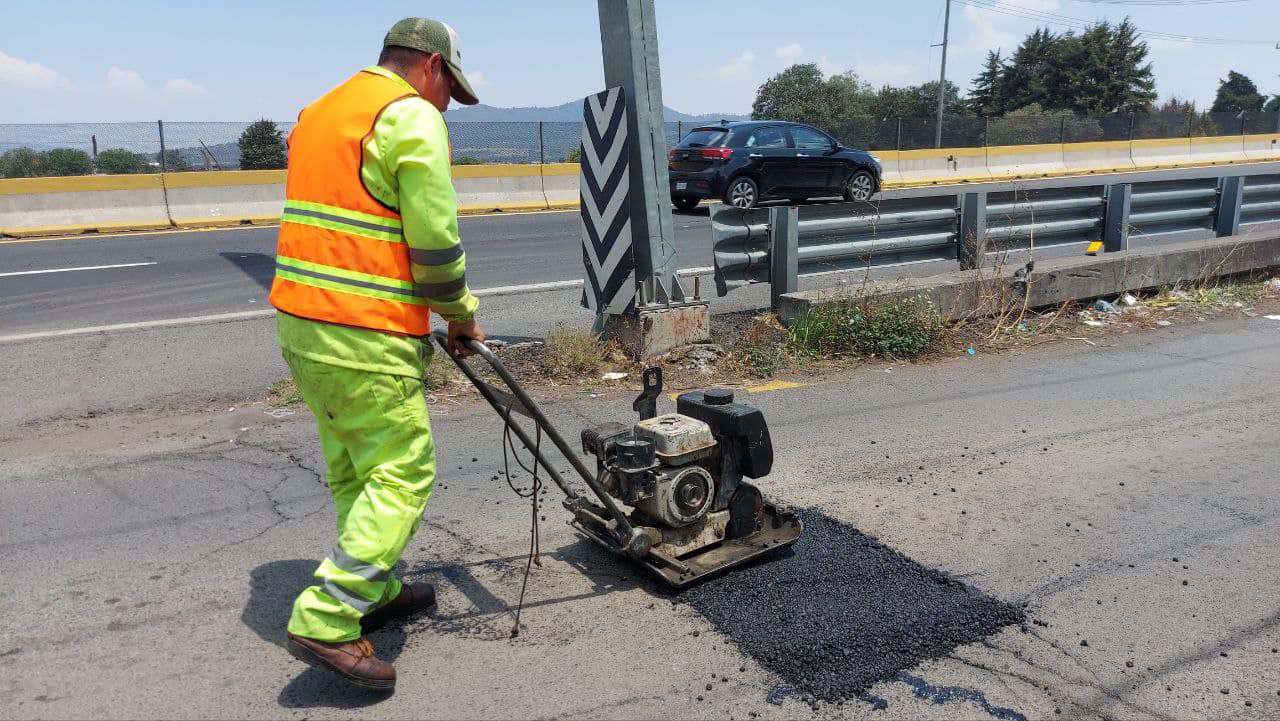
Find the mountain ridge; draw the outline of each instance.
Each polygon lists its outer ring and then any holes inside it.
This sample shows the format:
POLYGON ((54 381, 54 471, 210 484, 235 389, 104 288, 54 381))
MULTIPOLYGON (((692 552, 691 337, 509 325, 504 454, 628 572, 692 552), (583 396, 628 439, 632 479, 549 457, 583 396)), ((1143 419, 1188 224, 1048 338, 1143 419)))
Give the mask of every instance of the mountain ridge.
MULTIPOLYGON (((453 122, 580 122, 582 118, 582 101, 570 101, 556 106, 536 106, 505 108, 481 104, 450 109, 444 114, 445 120, 453 122)), ((749 119, 747 115, 732 113, 711 113, 696 115, 684 113, 669 107, 664 107, 664 121, 669 122, 683 122, 698 123, 717 122, 721 120, 738 120, 749 119)))

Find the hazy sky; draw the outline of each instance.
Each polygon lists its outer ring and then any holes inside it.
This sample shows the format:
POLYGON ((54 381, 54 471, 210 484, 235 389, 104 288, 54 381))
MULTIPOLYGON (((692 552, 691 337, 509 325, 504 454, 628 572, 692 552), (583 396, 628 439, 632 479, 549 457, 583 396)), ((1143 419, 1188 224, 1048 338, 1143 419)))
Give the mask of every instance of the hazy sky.
MULTIPOLYGON (((227 0, 199 3, 150 0, 81 1, 69 0, 0 0, 0 123, 150 120, 206 120, 293 119, 300 108, 357 69, 375 61, 384 30, 403 15, 425 15, 447 20, 461 35, 464 64, 483 103, 501 106, 554 105, 601 90, 603 82, 595 1, 581 0, 350 3, 327 0, 227 0)), ((874 85, 917 83, 937 78, 944 0, 788 0, 656 0, 665 104, 688 113, 748 112, 759 83, 793 62, 815 61, 827 71, 852 70, 874 85)), ((1176 94, 1209 105, 1219 79, 1233 68, 1251 76, 1264 92, 1280 92, 1280 0, 954 0, 948 78, 967 88, 988 48, 1012 49, 1038 23, 1007 13, 1020 7, 1071 19, 1132 18, 1142 31, 1255 42, 1200 44, 1153 38, 1150 50, 1161 98, 1176 94), (1006 12, 976 7, 994 4, 1006 12)))

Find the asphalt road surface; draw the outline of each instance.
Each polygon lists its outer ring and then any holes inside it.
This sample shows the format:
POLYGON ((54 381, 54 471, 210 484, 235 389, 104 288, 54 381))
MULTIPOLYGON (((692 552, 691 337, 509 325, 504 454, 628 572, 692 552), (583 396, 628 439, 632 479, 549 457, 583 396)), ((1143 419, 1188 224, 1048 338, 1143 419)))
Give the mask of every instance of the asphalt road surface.
MULTIPOLYGON (((1280 322, 1261 318, 1213 321, 1078 343, 1044 345, 1020 355, 970 357, 923 365, 878 365, 810 380, 804 388, 744 394, 765 412, 773 431, 778 463, 762 487, 810 519, 809 533, 791 554, 675 597, 573 533, 557 505, 544 507, 542 568, 532 570, 519 639, 509 638, 528 545, 529 508, 493 477, 501 469, 500 422, 488 408, 468 399, 432 407, 442 475, 400 573, 438 586, 440 607, 430 615, 374 633, 373 644, 399 667, 399 688, 391 697, 361 693, 292 659, 282 647, 289 604, 333 539, 334 523, 310 417, 304 407, 271 414, 234 393, 260 393, 274 372, 268 321, 248 321, 10 344, 0 388, 8 401, 0 412, 0 545, 5 579, 0 644, 0 718, 754 718, 1249 718, 1280 717, 1280 497, 1275 494, 1280 322), (145 389, 167 386, 163 404, 145 389)), ((560 394, 545 405, 567 435, 589 423, 630 418, 630 395, 560 394)))
MULTIPOLYGON (((272 279, 277 230, 273 227, 83 236, 68 239, 0 241, 0 336, 25 333, 252 311, 266 308, 266 293, 272 279)), ((517 287, 535 291, 548 284, 582 279, 578 217, 576 211, 466 216, 459 221, 468 259, 468 279, 474 291, 517 287)), ((677 258, 682 269, 708 268, 712 263, 710 223, 706 206, 689 213, 673 214, 677 258)), ((1202 168, 1035 181, 1036 186, 1087 185, 1108 182, 1150 181, 1180 177, 1217 176, 1223 168, 1202 168)), ((872 276, 927 275, 953 269, 955 264, 935 262, 876 269, 872 276)), ((1002 182, 962 186, 967 190, 1006 190, 1025 187, 1026 183, 1002 182)), ((1280 173, 1280 163, 1251 165, 1252 170, 1280 173)), ((1041 249, 1040 258, 1079 249, 1041 249)), ((893 197, 903 191, 888 191, 884 197, 893 197)), ((708 282, 703 292, 713 292, 708 282)))

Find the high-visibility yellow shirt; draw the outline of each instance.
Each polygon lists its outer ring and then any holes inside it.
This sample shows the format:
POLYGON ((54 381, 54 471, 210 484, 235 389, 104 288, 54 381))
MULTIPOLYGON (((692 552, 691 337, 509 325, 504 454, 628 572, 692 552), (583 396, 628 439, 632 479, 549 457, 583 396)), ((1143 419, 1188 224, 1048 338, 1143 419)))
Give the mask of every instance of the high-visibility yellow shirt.
MULTIPOLYGON (((365 70, 400 82, 412 96, 392 103, 382 112, 363 148, 362 179, 367 190, 382 204, 396 208, 401 215, 405 242, 424 262, 414 261, 413 270, 416 282, 436 285, 465 276, 465 258, 450 252, 459 245, 456 195, 452 184, 448 134, 442 114, 395 73, 375 65, 365 70), (431 265, 432 256, 449 259, 444 265, 431 265)), ((419 377, 423 374, 425 339, 315 321, 283 313, 277 313, 277 342, 283 349, 318 362, 373 372, 419 377)), ((448 321, 467 321, 473 317, 479 302, 466 288, 461 295, 447 300, 427 298, 431 309, 448 321)))

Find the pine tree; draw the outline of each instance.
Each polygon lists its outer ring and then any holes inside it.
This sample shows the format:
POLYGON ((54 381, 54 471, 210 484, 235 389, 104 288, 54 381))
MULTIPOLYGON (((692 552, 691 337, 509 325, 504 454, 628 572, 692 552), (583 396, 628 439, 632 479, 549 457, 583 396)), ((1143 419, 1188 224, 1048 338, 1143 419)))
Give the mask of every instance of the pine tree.
POLYGON ((287 148, 280 132, 274 122, 263 119, 250 124, 239 138, 240 162, 240 169, 284 169, 287 165, 287 148))
POLYGON ((977 114, 986 116, 1002 114, 1008 110, 1004 101, 1004 75, 1008 70, 999 50, 988 52, 982 71, 973 81, 973 89, 970 94, 969 103, 972 110, 977 114))
POLYGON ((1002 77, 1004 109, 1008 110, 1037 104, 1048 109, 1060 109, 1050 96, 1049 83, 1050 77, 1055 71, 1054 64, 1057 58, 1061 37, 1046 28, 1039 28, 1027 36, 1015 51, 1002 77))
POLYGON ((1260 94, 1256 85, 1250 78, 1233 70, 1229 72, 1226 80, 1221 80, 1210 112, 1257 112, 1263 109, 1265 98, 1260 94))

